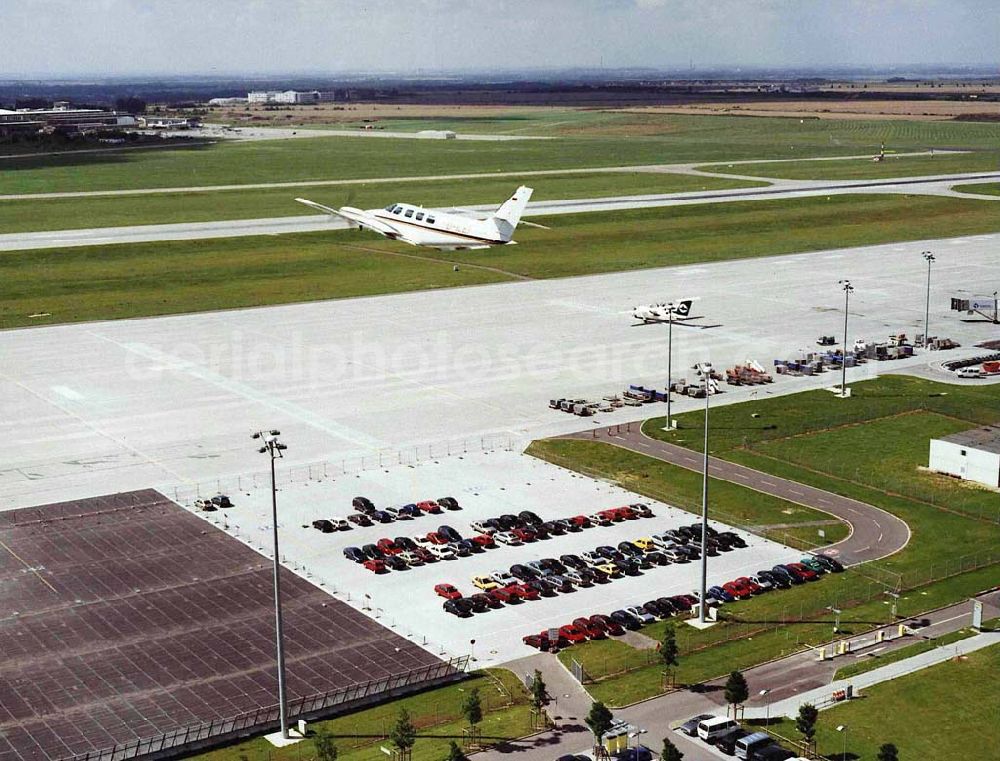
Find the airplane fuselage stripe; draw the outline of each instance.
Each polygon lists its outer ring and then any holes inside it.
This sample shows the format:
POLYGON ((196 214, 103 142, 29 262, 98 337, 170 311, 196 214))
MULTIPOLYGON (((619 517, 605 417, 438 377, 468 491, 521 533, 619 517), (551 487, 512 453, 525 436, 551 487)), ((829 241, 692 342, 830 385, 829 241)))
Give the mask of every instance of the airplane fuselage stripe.
POLYGON ((432 227, 425 225, 419 224, 393 216, 385 216, 374 214, 375 218, 390 224, 400 224, 412 226, 422 230, 426 230, 442 234, 442 235, 458 237, 473 241, 494 244, 504 244, 506 241, 487 238, 432 227))

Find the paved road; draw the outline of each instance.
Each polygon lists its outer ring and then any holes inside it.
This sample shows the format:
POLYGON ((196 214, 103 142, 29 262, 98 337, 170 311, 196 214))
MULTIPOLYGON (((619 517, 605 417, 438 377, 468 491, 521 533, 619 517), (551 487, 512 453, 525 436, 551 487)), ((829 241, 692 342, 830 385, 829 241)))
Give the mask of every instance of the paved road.
MULTIPOLYGON (((544 201, 530 203, 524 216, 546 216, 715 203, 833 195, 855 193, 918 193, 938 195, 954 195, 950 185, 975 180, 1000 180, 1000 172, 886 180, 830 182, 777 180, 766 188, 735 189, 684 193, 674 193, 544 201)), ((346 229, 350 225, 344 220, 324 215, 308 215, 211 222, 166 224, 0 234, 0 250, 20 250, 176 240, 185 240, 281 234, 346 229)), ((492 212, 495 204, 469 207, 475 211, 492 212)), ((992 201, 1000 201, 1000 197, 981 196, 992 201)), ((295 203, 290 191, 288 205, 295 203)), ((13 200, 8 196, 0 199, 13 200)))
MULTIPOLYGON (((752 697, 745 707, 745 717, 778 716, 780 711, 797 712, 798 699, 823 697, 838 686, 831 683, 836 670, 860 658, 869 658, 876 648, 868 648, 858 653, 820 662, 813 650, 806 651, 744 671, 752 697), (764 689, 770 690, 764 698, 758 694, 764 689)), ((697 691, 681 690, 614 712, 617 717, 648 731, 642 737, 642 743, 658 752, 666 735, 685 755, 686 761, 713 761, 721 757, 703 744, 673 731, 673 727, 693 716, 702 713, 721 715, 725 713, 724 679, 703 684, 697 691)), ((590 752, 591 735, 580 731, 575 716, 561 716, 560 704, 555 707, 557 729, 525 740, 505 744, 482 755, 483 761, 500 761, 503 757, 514 756, 520 761, 551 761, 562 754, 590 752)), ((927 637, 938 637, 971 624, 971 604, 966 601, 927 615, 931 625, 916 630, 914 634, 883 643, 876 652, 882 655, 913 644, 927 637)), ((917 667, 925 667, 941 657, 918 657, 894 663, 891 672, 879 676, 907 673, 917 667)), ((984 603, 984 620, 1000 616, 1000 591, 993 591, 977 597, 984 603)), ((864 629, 872 622, 842 622, 843 629, 864 629)), ((886 636, 895 636, 896 624, 883 627, 886 636)), ((864 636, 866 640, 875 639, 872 631, 864 636)), ((991 641, 996 641, 997 635, 985 635, 991 641)))
MULTIPOLYGON (((825 548, 824 552, 837 556, 846 566, 883 558, 902 549, 909 542, 910 532, 905 522, 880 508, 816 488, 778 477, 718 458, 709 457, 709 473, 713 477, 825 512, 845 521, 851 526, 851 533, 847 538, 825 548)), ((615 426, 572 434, 572 438, 591 440, 596 436, 603 441, 701 473, 703 465, 703 455, 688 449, 651 438, 641 433, 641 426, 635 425, 625 429, 615 426)))

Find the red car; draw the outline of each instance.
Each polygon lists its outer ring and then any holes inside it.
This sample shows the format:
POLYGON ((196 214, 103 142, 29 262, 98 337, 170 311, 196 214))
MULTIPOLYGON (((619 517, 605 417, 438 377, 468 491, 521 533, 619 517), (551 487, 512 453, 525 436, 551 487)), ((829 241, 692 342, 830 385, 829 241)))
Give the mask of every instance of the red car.
POLYGON ((397 546, 393 540, 388 538, 383 538, 378 541, 376 546, 384 553, 387 555, 396 555, 404 551, 398 546, 397 546))
POLYGON ((425 547, 419 547, 412 552, 424 563, 430 563, 437 562, 438 558, 431 553, 425 547))
POLYGON ((722 589, 737 599, 746 599, 751 597, 751 592, 749 587, 742 584, 737 581, 731 581, 723 584, 722 589))
POLYGON ((575 525, 581 528, 587 528, 592 527, 592 523, 588 517, 584 515, 578 515, 570 518, 568 520, 575 525))
POLYGON ((587 637, 585 631, 581 628, 571 624, 569 625, 565 625, 559 628, 559 635, 571 643, 574 644, 586 641, 587 637))
POLYGON ((762 587, 747 577, 740 577, 734 580, 750 588, 751 594, 760 594, 762 591, 762 587))
POLYGON ((606 509, 598 512, 597 515, 607 521, 619 521, 624 520, 624 516, 619 513, 618 509, 614 508, 606 509))
POLYGON ((801 563, 796 563, 785 564, 787 568, 791 569, 800 578, 809 581, 817 580, 819 576, 816 572, 801 563))
POLYGON ((629 520, 634 520, 639 518, 638 513, 629 506, 624 506, 615 509, 617 513, 622 519, 629 520))
POLYGON ((496 598, 486 593, 477 593, 468 598, 474 601, 481 599, 490 609, 498 609, 503 607, 503 602, 496 598))
POLYGON ((516 596, 523 600, 532 601, 540 599, 538 591, 533 588, 523 584, 512 584, 505 588, 516 596))
POLYGON ((521 598, 509 588, 505 587, 490 589, 485 594, 498 602, 508 604, 520 602, 521 598))
POLYGON ((583 631, 589 639, 603 639, 607 637, 607 634, 602 626, 594 624, 586 617, 581 617, 573 620, 572 624, 583 631))
POLYGON ((433 544, 440 545, 444 545, 449 543, 447 539, 439 533, 435 532, 429 532, 426 536, 427 541, 433 544))
POLYGON ((444 583, 434 585, 434 590, 438 596, 440 596, 446 599, 457 599, 462 598, 462 594, 452 584, 444 583))
POLYGON ((379 574, 388 572, 388 568, 382 560, 376 559, 368 559, 363 564, 364 567, 374 573, 379 574))
POLYGON ((435 500, 429 500, 416 503, 417 508, 426 513, 430 513, 437 514, 443 512, 440 506, 435 500))
POLYGON ((492 536, 485 534, 482 534, 471 537, 471 541, 485 549, 496 547, 495 541, 492 536))
POLYGON ((520 528, 514 528, 511 533, 512 533, 521 541, 526 543, 536 541, 537 537, 536 533, 528 529, 520 528))
POLYGON ((524 644, 544 652, 549 650, 550 646, 548 635, 544 632, 539 634, 526 635, 521 639, 524 644))
POLYGON ((625 632, 624 628, 620 624, 604 614, 596 614, 590 617, 589 622, 591 626, 600 628, 611 636, 622 636, 625 632))

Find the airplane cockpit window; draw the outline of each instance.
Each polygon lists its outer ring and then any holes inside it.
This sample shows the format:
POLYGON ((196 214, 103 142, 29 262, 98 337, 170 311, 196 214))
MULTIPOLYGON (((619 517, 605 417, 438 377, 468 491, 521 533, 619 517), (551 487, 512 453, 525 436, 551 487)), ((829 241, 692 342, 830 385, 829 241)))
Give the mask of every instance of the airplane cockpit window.
POLYGON ((419 221, 423 220, 424 216, 424 212, 420 212, 418 213, 417 213, 415 218, 418 222, 419 221))
POLYGON ((414 210, 412 209, 407 209, 404 215, 406 218, 410 218, 414 215, 414 210))
POLYGON ((394 204, 390 204, 383 209, 386 211, 391 212, 394 210, 395 206, 394 204))
POLYGON ((435 222, 435 218, 431 216, 429 216, 425 219, 428 224, 434 224, 435 222))

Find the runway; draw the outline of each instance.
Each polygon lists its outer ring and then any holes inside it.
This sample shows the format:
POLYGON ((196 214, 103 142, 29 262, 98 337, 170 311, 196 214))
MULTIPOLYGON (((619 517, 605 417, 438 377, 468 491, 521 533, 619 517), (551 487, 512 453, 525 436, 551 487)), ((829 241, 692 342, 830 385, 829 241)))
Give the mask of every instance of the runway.
MULTIPOLYGON (((962 350, 882 364, 871 362, 849 373, 849 380, 976 353, 972 345, 995 335, 993 325, 960 321, 949 309, 950 296, 996 278, 1000 234, 598 275, 156 318, 0 331, 0 434, 18 445, 7 452, 0 473, 0 502, 7 508, 153 486, 172 496, 173 488, 215 490, 219 484, 265 467, 247 435, 253 429, 278 427, 290 446, 287 469, 322 461, 343 468, 374 467, 418 454, 454 452, 501 435, 517 444, 538 437, 579 431, 582 419, 548 409, 548 399, 566 396, 596 398, 622 390, 628 383, 665 384, 666 332, 664 325, 634 326, 629 312, 635 304, 660 301, 678 292, 702 296, 699 309, 713 329, 680 328, 673 333, 676 376, 697 361, 710 360, 723 367, 753 357, 765 365, 814 345, 817 335, 842 333, 842 295, 836 280, 849 276, 856 288, 851 315, 851 337, 883 338, 899 331, 920 332, 923 318, 925 274, 919 252, 930 249, 938 255, 930 302, 934 332, 960 341, 962 350)), ((756 393, 781 394, 836 383, 829 374, 808 378, 784 378, 756 393)), ((640 419, 659 413, 659 406, 645 406, 590 418, 592 426, 640 419)), ((720 396, 719 404, 746 399, 753 390, 739 387, 720 396)), ((675 404, 678 413, 699 403, 694 400, 675 404)))
MULTIPOLYGON (((857 181, 805 181, 775 180, 769 187, 695 192, 544 201, 530 203, 524 216, 531 217, 741 201, 752 201, 856 193, 890 193, 942 195, 1000 201, 1000 196, 978 196, 952 191, 951 186, 959 182, 1000 180, 1000 172, 933 176, 901 179, 857 181)), ((305 215, 255 219, 16 233, 0 234, 0 251, 23 250, 179 240, 190 240, 339 230, 348 228, 347 221, 323 215, 305 215)), ((493 212, 495 205, 470 206, 473 211, 493 212)), ((290 204, 294 196, 290 190, 290 204)))

